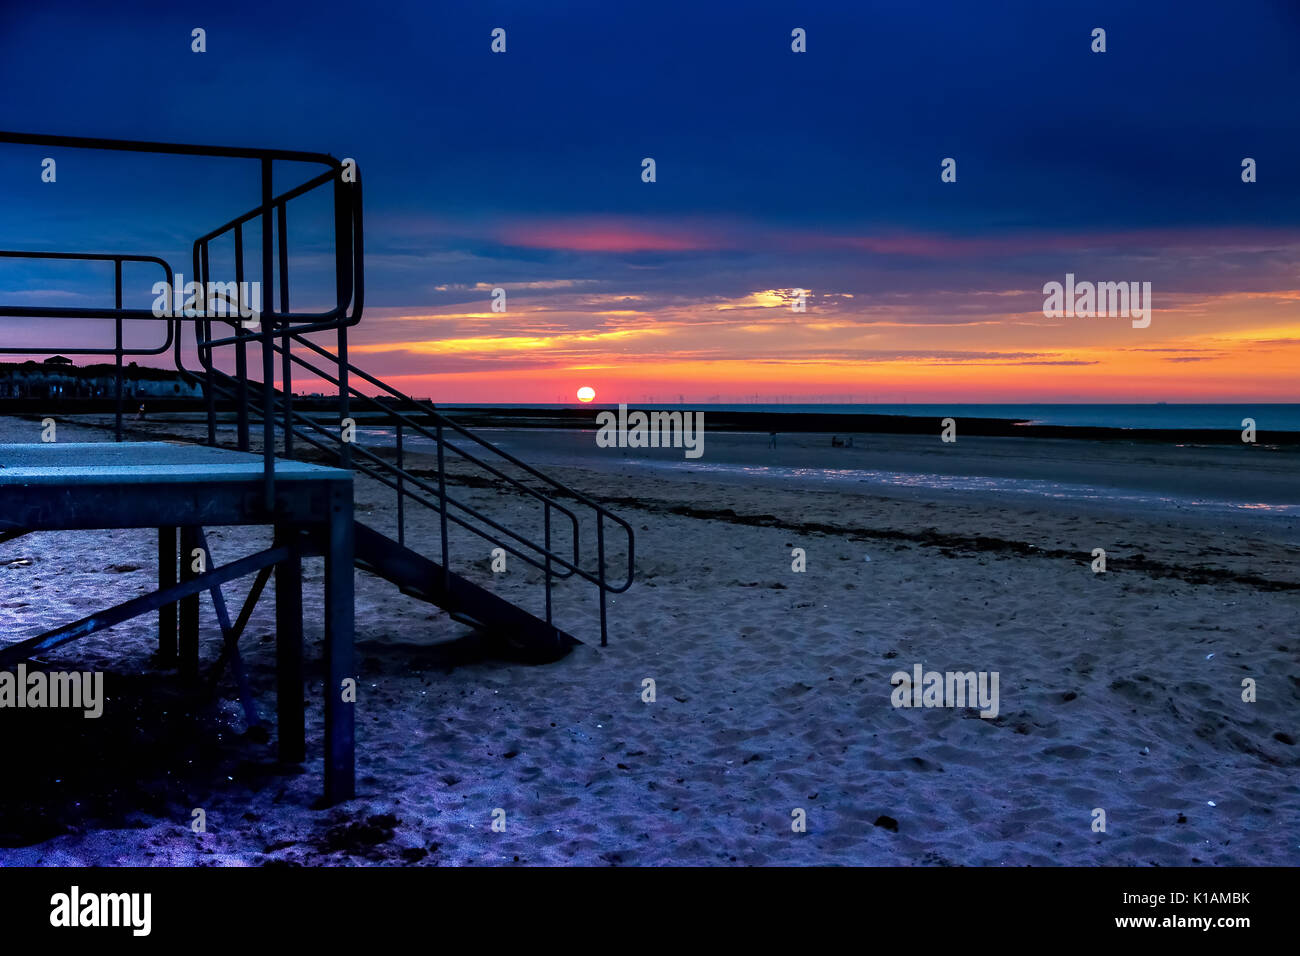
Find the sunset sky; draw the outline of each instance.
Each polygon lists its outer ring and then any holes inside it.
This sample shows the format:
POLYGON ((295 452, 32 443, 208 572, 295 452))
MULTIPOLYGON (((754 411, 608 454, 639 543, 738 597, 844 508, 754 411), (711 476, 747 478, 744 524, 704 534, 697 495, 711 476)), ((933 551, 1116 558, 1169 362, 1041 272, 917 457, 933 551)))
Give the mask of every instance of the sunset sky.
MULTIPOLYGON (((580 384, 596 388, 597 402, 774 399, 940 402, 1298 401, 1300 364, 1300 5, 1287 0, 1227 3, 898 2, 623 4, 604 2, 323 4, 306 21, 252 4, 131 3, 0 6, 0 128, 16 131, 312 150, 357 159, 366 183, 367 308, 351 344, 353 362, 408 392, 446 402, 570 402, 580 384), (1085 281, 1151 282, 1154 313, 1149 329, 1134 329, 1127 318, 1044 318, 1042 286, 1071 274, 1085 281), (208 53, 190 52, 192 28, 206 29, 208 53), (1258 183, 1241 182, 1242 158, 1258 161, 1258 183), (507 30, 507 53, 490 52, 492 28, 507 30), (790 51, 792 28, 807 30, 807 53, 790 51), (939 181, 944 157, 957 160, 957 182, 939 181), (1090 52, 1093 28, 1106 29, 1107 53, 1090 52), (492 288, 507 289, 508 311, 491 311, 492 288), (641 182, 642 158, 655 158, 657 182, 641 182), (790 310, 795 289, 809 290, 806 313, 790 310)), ((183 271, 193 238, 257 203, 255 167, 135 156, 95 164, 87 154, 0 146, 0 247, 161 254, 183 271), (59 159, 59 182, 40 183, 42 156, 59 159)), ((101 277, 0 264, 0 301, 112 305, 101 277)), ((49 323, 0 319, 5 344, 50 340, 49 323)), ((112 330, 63 322, 54 335, 108 341, 112 330)), ((300 250, 306 272, 326 257, 308 241, 300 250)), ((281 189, 311 174, 286 167, 275 174, 281 189)))

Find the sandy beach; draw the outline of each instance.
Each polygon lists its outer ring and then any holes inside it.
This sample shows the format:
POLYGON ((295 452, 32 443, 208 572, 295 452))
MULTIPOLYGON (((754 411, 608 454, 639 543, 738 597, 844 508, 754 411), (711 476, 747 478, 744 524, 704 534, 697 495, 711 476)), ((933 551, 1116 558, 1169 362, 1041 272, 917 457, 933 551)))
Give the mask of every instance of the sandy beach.
MULTIPOLYGON (((955 443, 898 435, 831 450, 825 435, 767 436, 710 433, 703 458, 595 449, 591 432, 486 431, 482 434, 611 507, 636 528, 636 584, 610 601, 610 646, 599 648, 595 589, 572 580, 556 586, 557 623, 589 643, 544 666, 486 657, 461 624, 367 572, 357 571, 357 799, 320 810, 319 610, 308 611, 308 763, 287 773, 261 734, 249 734, 228 672, 205 698, 191 699, 153 660, 152 619, 141 618, 62 647, 45 658, 52 668, 107 671, 108 707, 99 721, 28 713, 10 722, 10 774, 0 815, 0 862, 7 864, 400 864, 1293 865, 1299 862, 1300 538, 1295 451, 988 439, 955 443), (891 674, 923 669, 1000 674, 998 716, 983 719, 975 707, 893 707, 891 674), (1093 549, 1106 549, 1107 573, 1092 571, 1093 549), (207 833, 190 831, 193 810, 206 812, 207 833), (1243 678, 1255 680, 1257 700, 1243 702, 1243 678), (803 549, 807 570, 792 571, 793 549, 803 549), (504 810, 505 832, 493 832, 494 810, 504 810), (1095 809, 1105 810, 1106 831, 1094 831, 1095 809), (644 680, 655 681, 655 701, 643 701, 644 680)), ((33 534, 0 545, 0 629, 13 641, 153 588, 156 540, 147 532, 33 534)), ((262 714, 274 724, 274 602, 261 603, 241 644, 262 714)), ((519 565, 494 575, 486 544, 461 574, 540 611, 540 575, 519 565)), ((396 526, 392 492, 358 478, 358 519, 384 530, 396 526)), ((491 513, 528 521, 528 500, 477 484, 456 491, 491 513)), ((211 529, 213 552, 228 559, 267 543, 259 530, 211 529)), ((0 443, 40 440, 37 421, 0 418, 0 443)), ((107 441, 112 433, 71 420, 60 424, 60 441, 107 441)), ((203 600, 204 664, 212 664, 220 642, 210 601, 203 600)), ((409 514, 408 539, 436 540, 433 513, 409 514)), ((191 426, 132 422, 134 439, 193 431, 191 426)), ((321 563, 307 562, 308 595, 319 593, 321 563)), ((480 547, 468 534, 455 536, 453 554, 480 547)))

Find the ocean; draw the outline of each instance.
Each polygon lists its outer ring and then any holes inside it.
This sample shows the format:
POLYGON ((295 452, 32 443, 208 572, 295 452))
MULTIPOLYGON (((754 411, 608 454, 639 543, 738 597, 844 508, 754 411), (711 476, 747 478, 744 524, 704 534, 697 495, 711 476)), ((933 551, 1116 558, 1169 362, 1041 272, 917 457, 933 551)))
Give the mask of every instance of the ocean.
MULTIPOLYGON (((747 412, 894 415, 913 417, 984 418, 1018 420, 1035 425, 1148 429, 1210 429, 1241 430, 1243 418, 1253 418, 1260 431, 1300 432, 1300 403, 1164 404, 789 404, 733 404, 628 402, 630 408, 673 410, 678 408, 708 412, 747 412)), ((514 407, 545 409, 574 408, 568 404, 534 404, 514 407)), ((454 408, 490 408, 496 405, 444 405, 439 406, 454 415, 454 408)), ((598 409, 609 406, 597 403, 598 409)))

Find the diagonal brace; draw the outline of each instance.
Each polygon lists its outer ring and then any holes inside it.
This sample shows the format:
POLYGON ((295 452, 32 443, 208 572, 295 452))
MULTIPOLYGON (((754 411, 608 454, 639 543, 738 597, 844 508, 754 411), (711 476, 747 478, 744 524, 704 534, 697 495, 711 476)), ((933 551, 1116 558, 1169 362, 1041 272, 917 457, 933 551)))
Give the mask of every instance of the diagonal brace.
MULTIPOLYGON (((257 578, 246 599, 236 623, 232 624, 220 584, 214 584, 210 590, 211 595, 223 636, 223 648, 217 661, 212 670, 213 680, 219 674, 222 663, 228 658, 237 686, 247 722, 250 728, 260 724, 250 685, 247 678, 238 646, 238 641, 271 574, 271 566, 260 568, 257 578)), ((203 529, 198 528, 199 545, 207 555, 212 554, 203 529)))
POLYGON ((286 560, 290 553, 288 547, 272 547, 165 588, 131 600, 29 639, 0 648, 0 668, 29 659, 33 654, 60 646, 179 600, 286 560))

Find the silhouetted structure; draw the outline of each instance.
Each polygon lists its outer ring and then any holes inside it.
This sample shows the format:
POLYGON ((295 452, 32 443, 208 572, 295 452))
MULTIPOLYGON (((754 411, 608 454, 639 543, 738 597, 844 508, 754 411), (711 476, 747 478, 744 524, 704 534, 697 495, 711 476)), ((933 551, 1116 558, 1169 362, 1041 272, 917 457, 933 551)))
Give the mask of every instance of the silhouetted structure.
MULTIPOLYGON (((113 262, 115 308, 0 307, 0 317, 103 319, 116 323, 114 348, 59 348, 60 353, 113 355, 117 441, 124 439, 122 400, 131 379, 124 356, 171 354, 182 382, 201 390, 207 409, 207 445, 199 459, 158 443, 0 447, 0 454, 16 465, 0 486, 0 539, 48 528, 158 527, 160 590, 0 651, 0 661, 11 661, 142 613, 160 610, 160 647, 169 647, 178 601, 181 670, 196 668, 198 597, 208 590, 223 627, 223 652, 238 666, 238 637, 270 573, 276 573, 281 754, 299 760, 301 716, 290 703, 301 683, 301 608, 298 563, 304 553, 327 557, 326 796, 333 802, 353 794, 353 700, 345 685, 352 674, 352 569, 355 562, 488 634, 547 657, 565 653, 576 639, 553 623, 553 580, 575 576, 597 586, 602 645, 607 641, 606 596, 630 588, 634 558, 633 529, 593 500, 565 486, 357 367, 347 360, 348 330, 361 320, 364 298, 362 188, 359 170, 324 154, 0 133, 0 143, 226 158, 260 164, 261 204, 194 240, 190 272, 200 289, 245 284, 245 226, 255 222, 262 305, 256 322, 205 305, 160 317, 149 310, 123 308, 122 264, 129 261, 159 266, 169 287, 176 272, 159 257, 118 253, 0 250, 0 258, 113 262), (290 306, 287 233, 288 206, 295 198, 329 185, 333 196, 335 303, 323 312, 294 312, 290 306), (453 572, 449 532, 452 527, 472 534, 542 572, 545 609, 541 617, 453 572), (276 529, 273 548, 189 578, 187 556, 204 541, 204 525, 264 524, 276 529), (539 506, 541 535, 509 526, 448 491, 449 477, 456 481, 486 480, 539 506), (370 477, 396 492, 397 518, 395 538, 352 520, 352 474, 370 477), (304 371, 336 390, 338 421, 324 421, 295 410, 292 389, 295 370, 304 371), (397 428, 395 456, 380 454, 355 439, 352 403, 381 411, 397 428), (408 545, 406 511, 413 504, 437 515, 439 539, 430 556, 408 545), (326 171, 276 196, 271 186, 276 161, 322 164, 326 171), (259 575, 242 613, 230 621, 219 585, 253 572, 259 575), (121 325, 128 320, 150 320, 166 330, 161 344, 125 348, 121 325), (436 453, 436 471, 416 473, 405 468, 404 441, 419 434, 436 453), (607 574, 607 524, 626 536, 626 571, 612 582, 607 574), (219 448, 217 403, 234 404, 236 452, 219 448), (212 242, 232 238, 234 257, 224 270, 213 263, 212 242), (301 451, 338 466, 313 470, 289 459, 301 451), (233 375, 216 367, 216 349, 233 350, 233 375), (260 424, 260 463, 250 455, 254 424, 260 424), (125 480, 132 460, 147 463, 138 480, 125 480), (250 349, 257 354, 261 383, 250 379, 250 349), (448 459, 477 475, 449 474, 448 459), (319 343, 326 333, 336 338, 333 352, 319 343), (359 380, 383 397, 368 396, 355 384, 359 380), (594 543, 594 563, 582 555, 594 543)), ((44 350, 29 345, 0 347, 0 353, 37 354, 44 350)), ((462 564, 483 559, 478 547, 459 556, 462 564)))

